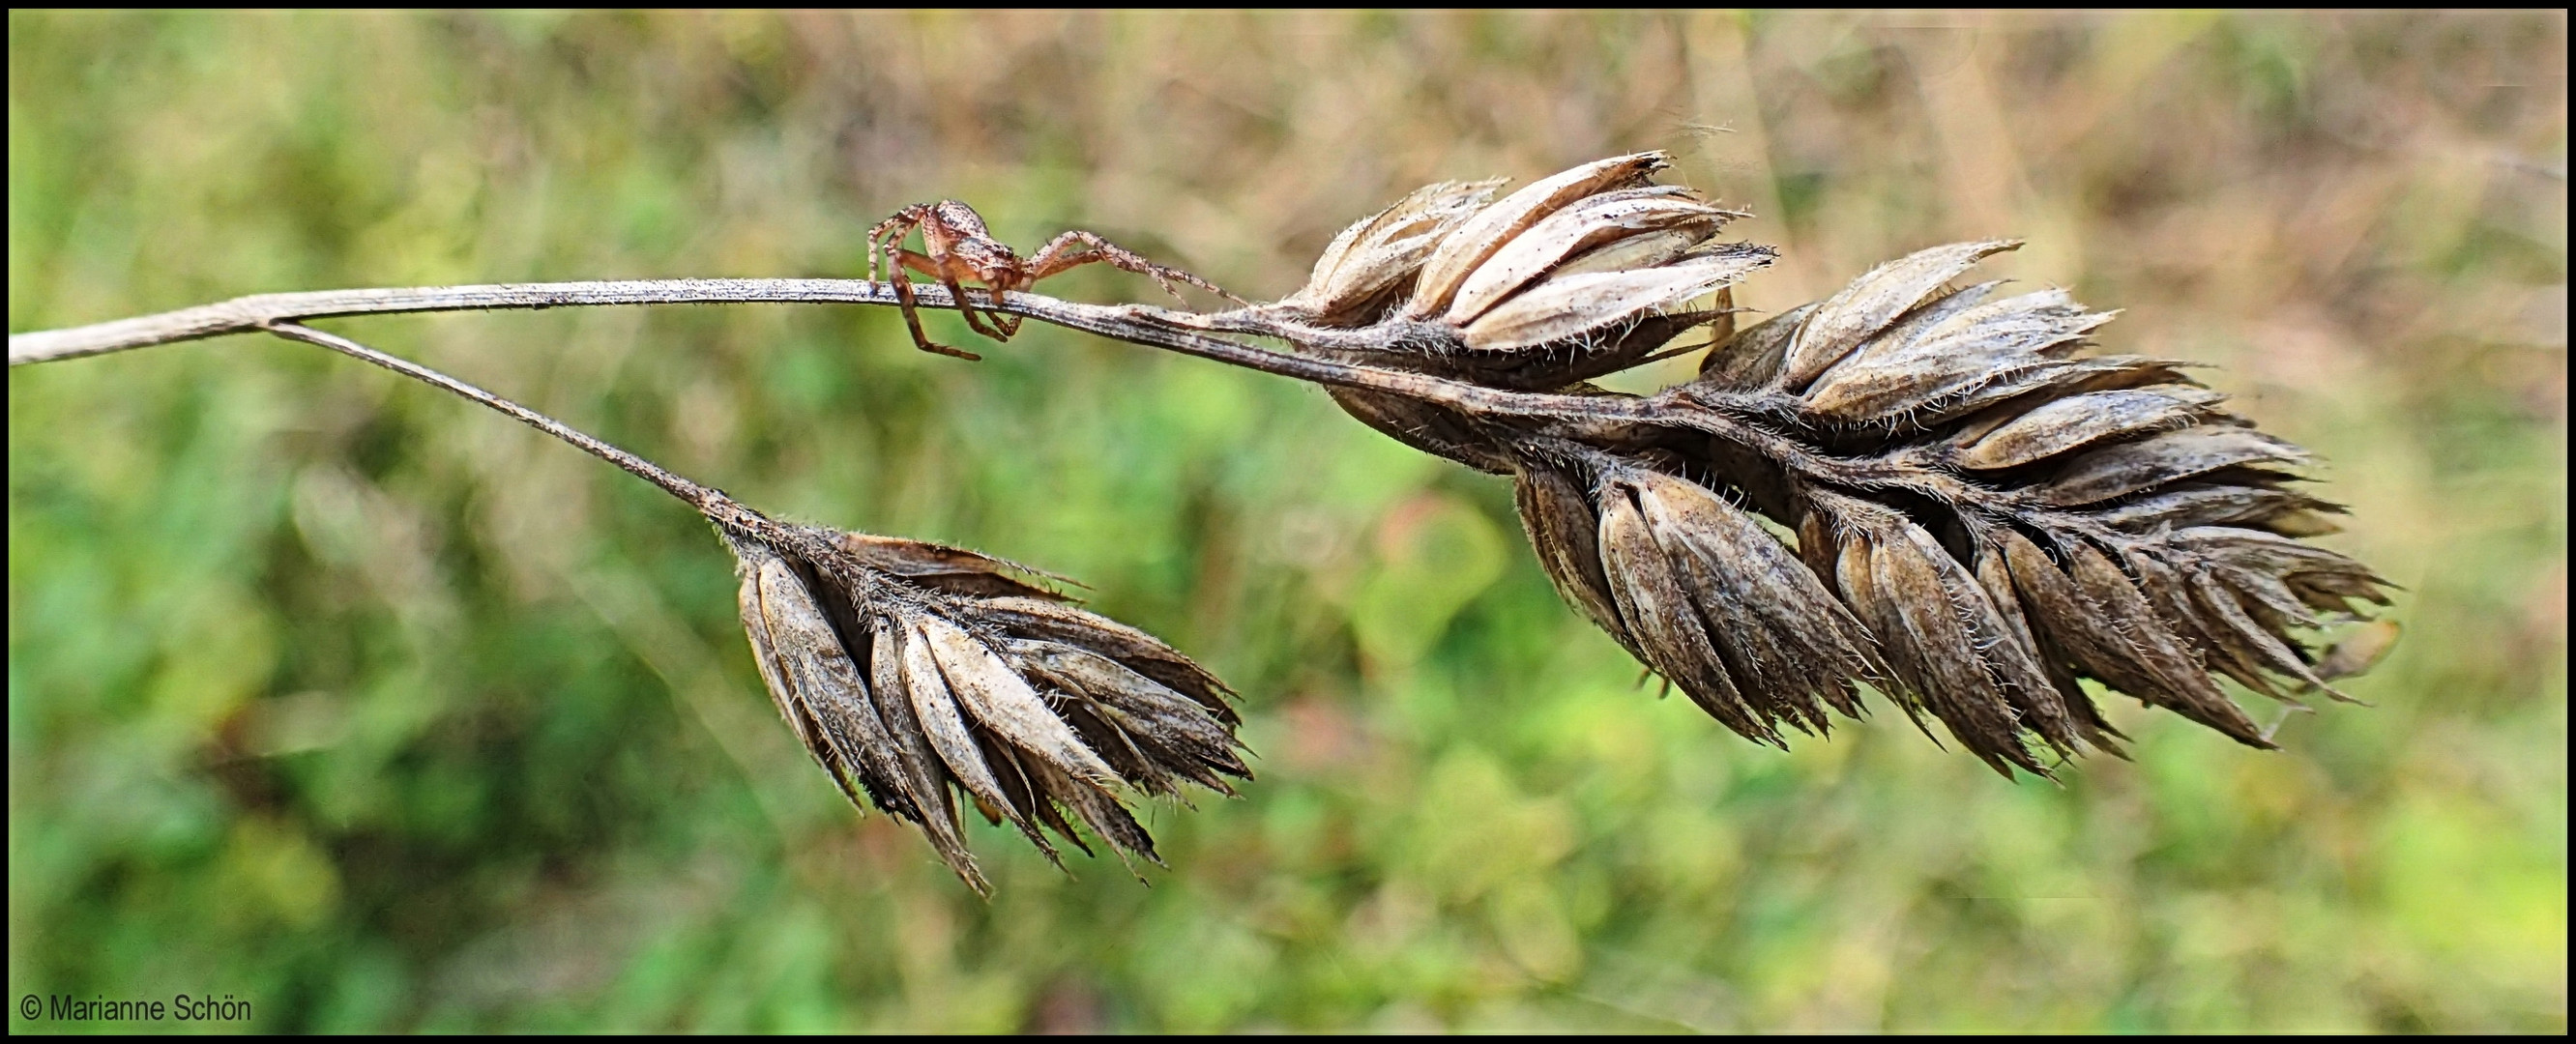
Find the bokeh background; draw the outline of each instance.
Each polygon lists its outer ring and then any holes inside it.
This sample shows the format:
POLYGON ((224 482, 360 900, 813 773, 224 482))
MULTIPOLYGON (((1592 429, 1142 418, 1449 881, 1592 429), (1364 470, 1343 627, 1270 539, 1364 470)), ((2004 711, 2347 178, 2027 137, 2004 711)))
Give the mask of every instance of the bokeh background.
MULTIPOLYGON (((913 352, 890 311, 712 306, 357 320, 330 325, 530 402, 779 514, 973 546, 1082 579, 1096 608, 1161 634, 1241 687, 1259 777, 1243 797, 1152 813, 1171 866, 1138 883, 1109 860, 1057 872, 1001 829, 973 828, 999 893, 978 901, 887 818, 855 815, 774 718, 736 625, 730 560, 689 510, 563 446, 461 402, 312 348, 243 337, 9 372, 9 995, 234 994, 261 1030, 671 1029, 2566 1030, 2566 13, 1923 16, 1664 14, 9 14, 9 18, 9 329, 75 324, 275 289, 636 276, 858 275, 867 226, 905 202, 963 197, 1015 244, 1085 226, 1260 298, 1286 293, 1340 225, 1435 177, 1541 174, 1619 150, 1673 148, 1680 178, 1759 213, 1737 229, 1786 253, 1740 300, 1770 310, 1822 295, 1871 263, 1938 241, 2018 233, 2031 245, 1991 268, 2125 311, 2107 342, 2205 362, 2248 412, 2330 460, 2322 492, 2356 506, 2342 547, 2400 580, 2404 641, 2347 705, 2289 719, 2269 754, 2120 702, 2136 755, 2010 784, 1886 714, 1781 755, 1724 734, 1559 604, 1517 533, 1505 484, 1410 452, 1344 419, 1311 387, 1036 327, 975 365, 913 352)), ((1151 283, 1095 268, 1048 285, 1077 300, 1154 300, 1151 283)))

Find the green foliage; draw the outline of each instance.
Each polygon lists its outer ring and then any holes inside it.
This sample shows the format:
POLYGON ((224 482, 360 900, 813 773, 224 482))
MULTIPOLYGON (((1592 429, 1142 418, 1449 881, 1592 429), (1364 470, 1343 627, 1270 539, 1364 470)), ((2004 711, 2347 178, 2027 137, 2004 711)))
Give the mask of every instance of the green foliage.
MULTIPOLYGON (((1162 635, 1241 687, 1259 775, 1244 799, 1151 813, 1171 865, 1142 886, 1100 860, 1062 876, 997 829, 973 826, 999 893, 978 902, 905 830, 849 811, 772 715, 737 628, 728 556, 685 507, 511 422, 305 346, 242 338, 11 371, 9 407, 9 993, 121 998, 233 992, 264 1030, 891 1030, 1368 1028, 2566 1030, 2565 15, 2131 15, 1920 28, 1826 16, 1244 15, 10 14, 9 326, 28 331, 279 289, 626 276, 858 274, 868 225, 904 202, 964 197, 1015 244, 1086 226, 1252 295, 1284 293, 1340 224, 1435 176, 1533 175, 1631 148, 1684 146, 1689 179, 1765 214, 1744 229, 1786 256, 1741 291, 1753 306, 1794 304, 1908 248, 2011 232, 2033 243, 2003 268, 2127 312, 2111 343, 2229 365, 2212 378, 2265 424, 2333 462, 2322 492, 2357 508, 2340 546, 2401 580, 2406 639, 2345 705, 2289 720, 2272 755, 2116 702, 2136 760, 2092 759, 2055 786, 2006 782, 1885 715, 1781 755, 1726 736, 1558 602, 1515 530, 1508 489, 1368 433, 1307 387, 1040 328, 996 347, 933 315, 933 337, 987 353, 976 365, 914 353, 891 311, 776 307, 640 309, 342 321, 339 328, 529 402, 779 515, 966 545, 1086 581, 1094 608, 1162 635)), ((1088 268, 1048 288, 1084 300, 1151 299, 1149 282, 1088 268)))

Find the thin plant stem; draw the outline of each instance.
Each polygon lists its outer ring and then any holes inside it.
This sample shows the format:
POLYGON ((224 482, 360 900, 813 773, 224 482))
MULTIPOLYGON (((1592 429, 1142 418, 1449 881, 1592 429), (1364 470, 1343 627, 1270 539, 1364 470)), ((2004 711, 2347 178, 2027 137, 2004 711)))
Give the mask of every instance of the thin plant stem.
MULTIPOLYGON (((11 334, 8 365, 14 367, 267 329, 276 324, 343 316, 593 306, 742 303, 858 304, 888 306, 899 303, 890 283, 840 279, 676 279, 355 289, 254 295, 213 304, 79 327, 11 334)), ((1198 332, 1216 330, 1293 338, 1314 331, 1255 308, 1204 316, 1139 305, 1088 305, 1022 292, 991 295, 978 292, 967 297, 973 307, 1021 315, 1051 324, 1307 381, 1393 393, 1445 405, 1513 416, 1601 418, 1604 404, 1597 399, 1503 391, 1436 377, 1271 351, 1198 332)), ((954 309, 959 303, 941 287, 925 284, 914 291, 924 308, 954 309)))
MULTIPOLYGON (((860 280, 809 279, 673 279, 352 289, 253 295, 196 307, 78 327, 10 335, 9 364, 15 366, 258 330, 271 323, 353 315, 588 306, 710 303, 826 303, 895 304, 894 294, 883 284, 860 280)), ((925 287, 925 303, 949 304, 944 291, 925 287)))
MULTIPOLYGON (((2030 509, 2021 498, 1923 469, 1891 467, 1884 461, 1826 456, 1773 428, 1758 405, 1729 394, 1685 386, 1645 397, 1578 396, 1504 390, 1425 374, 1267 349, 1216 336, 1212 332, 1247 334, 1330 348, 1342 347, 1351 332, 1310 326, 1291 313, 1259 306, 1202 315, 1142 305, 1089 305, 1026 292, 975 292, 965 302, 973 307, 1021 315, 1053 325, 1308 382, 1385 393, 1474 414, 1542 420, 1580 426, 1623 423, 1689 428, 1766 453, 1802 474, 1845 486, 1912 489, 2000 511, 2030 509)), ((273 332, 320 317, 563 307, 739 303, 896 305, 897 296, 889 282, 840 279, 675 279, 356 289, 255 295, 197 307, 85 326, 10 335, 9 366, 64 360, 239 333, 273 332)), ((443 376, 359 347, 357 356, 493 405, 507 402, 443 376)), ((602 452, 595 440, 574 443, 690 500, 668 481, 682 481, 627 454, 633 465, 602 452)), ((952 310, 959 302, 942 287, 926 285, 914 289, 921 307, 952 310)), ((568 440, 589 438, 536 414, 503 411, 568 440)), ((297 336, 344 352, 339 345, 297 336)))
POLYGON ((259 328, 277 336, 333 350, 436 387, 507 415, 634 474, 706 514, 728 501, 720 492, 689 480, 625 450, 535 410, 419 364, 384 353, 347 338, 295 323, 271 322, 259 328))

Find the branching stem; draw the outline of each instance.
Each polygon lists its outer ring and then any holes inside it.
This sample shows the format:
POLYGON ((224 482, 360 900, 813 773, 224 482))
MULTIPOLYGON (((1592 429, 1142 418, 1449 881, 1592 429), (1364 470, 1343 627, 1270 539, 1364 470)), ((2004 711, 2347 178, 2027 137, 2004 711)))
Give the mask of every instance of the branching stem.
POLYGON ((269 322, 259 328, 277 336, 330 349, 439 388, 519 420, 636 475, 705 513, 726 500, 719 491, 703 486, 535 410, 419 364, 377 351, 353 340, 292 322, 269 322))
MULTIPOLYGON (((1330 349, 1347 347, 1352 333, 1313 326, 1282 310, 1258 306, 1203 315, 1141 305, 1093 306, 1038 294, 969 292, 967 303, 1093 334, 1309 382, 1391 394, 1468 413, 1589 425, 1620 423, 1686 427, 1765 453, 1801 474, 1842 486, 1907 488, 1978 506, 2003 494, 1921 469, 1890 468, 1880 461, 1824 456, 1768 424, 1760 404, 1692 388, 1638 398, 1509 391, 1430 375, 1266 349, 1214 335, 1218 332, 1261 336, 1330 349)), ((489 406, 608 460, 703 510, 718 494, 541 414, 443 374, 302 324, 316 318, 432 312, 596 306, 752 303, 896 305, 891 283, 843 279, 675 279, 356 289, 255 295, 197 307, 85 326, 10 335, 9 366, 55 361, 238 333, 267 332, 341 351, 489 406)), ((923 307, 952 310, 959 303, 941 286, 920 286, 915 294, 923 307)))
MULTIPOLYGON (((10 335, 8 364, 13 367, 266 329, 276 324, 342 316, 594 306, 746 303, 897 305, 891 283, 840 279, 677 279, 356 289, 255 295, 192 308, 78 327, 10 335)), ((1384 391, 1460 408, 1517 416, 1602 416, 1598 403, 1569 397, 1499 391, 1467 383, 1270 351, 1201 333, 1211 329, 1289 337, 1309 331, 1250 308, 1206 317, 1145 306, 1086 305, 1029 293, 1005 293, 996 300, 981 292, 969 294, 969 304, 1109 337, 1313 382, 1384 391)), ((922 307, 953 310, 958 304, 942 287, 921 286, 914 291, 922 307)))

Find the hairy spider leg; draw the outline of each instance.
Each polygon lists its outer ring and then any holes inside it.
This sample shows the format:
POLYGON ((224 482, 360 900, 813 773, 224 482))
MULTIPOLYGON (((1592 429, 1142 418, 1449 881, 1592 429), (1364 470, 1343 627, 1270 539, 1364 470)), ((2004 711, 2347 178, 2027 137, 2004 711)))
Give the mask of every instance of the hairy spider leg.
POLYGON ((1208 281, 1188 272, 1158 264, 1087 231, 1071 230, 1060 234, 1039 250, 1029 261, 1030 282, 1042 279, 1085 264, 1100 262, 1133 273, 1147 275, 1177 299, 1184 299, 1173 281, 1178 280, 1241 303, 1249 303, 1208 281))
MULTIPOLYGON (((868 281, 875 282, 879 279, 881 261, 887 260, 884 255, 888 249, 896 246, 931 214, 931 204, 914 204, 901 209, 876 225, 868 235, 868 281)), ((894 274, 893 266, 889 263, 884 270, 889 275, 894 274)))
MULTIPOLYGON (((952 257, 944 263, 931 255, 899 249, 896 255, 897 262, 903 267, 938 280, 950 293, 957 309, 976 333, 998 341, 1006 340, 1018 325, 1016 320, 1006 325, 1001 321, 1001 314, 988 305, 980 317, 964 292, 963 281, 979 279, 974 271, 952 257)), ((998 300, 998 293, 987 286, 988 295, 998 300)))
MULTIPOLYGON (((870 282, 878 281, 881 265, 886 280, 896 294, 899 310, 918 349, 926 352, 980 362, 978 354, 939 344, 929 339, 918 317, 918 305, 911 279, 903 269, 912 268, 934 275, 941 274, 928 258, 901 247, 900 241, 932 216, 932 205, 916 204, 904 208, 877 225, 869 234, 868 277, 870 282)), ((952 281, 950 288, 953 295, 958 292, 952 281)))
POLYGON ((971 306, 958 277, 952 274, 943 274, 942 283, 956 303, 957 309, 974 332, 997 341, 1008 340, 1009 334, 998 328, 1002 325, 996 317, 988 325, 987 318, 999 315, 988 308, 985 316, 979 316, 975 308, 971 306))
MULTIPOLYGON (((979 354, 940 344, 929 340, 918 318, 918 306, 913 284, 909 276, 901 272, 899 265, 889 282, 896 294, 900 311, 918 348, 923 351, 973 361, 981 361, 979 354)), ((896 255, 899 262, 918 255, 908 250, 896 247, 896 255)), ((951 293, 956 293, 952 282, 951 293)))

